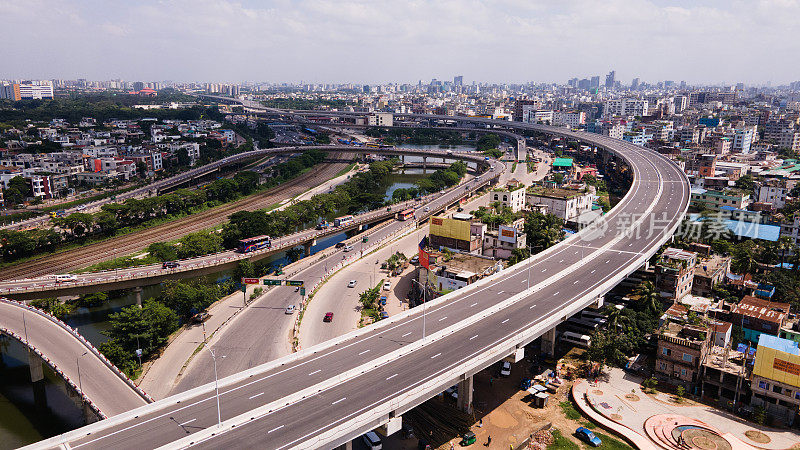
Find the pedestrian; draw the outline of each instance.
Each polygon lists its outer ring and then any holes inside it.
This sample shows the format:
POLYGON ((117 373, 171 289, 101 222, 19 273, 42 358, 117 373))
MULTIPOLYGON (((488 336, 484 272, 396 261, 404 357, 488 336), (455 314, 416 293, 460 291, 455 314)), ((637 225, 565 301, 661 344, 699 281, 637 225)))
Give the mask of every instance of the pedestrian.
POLYGON ((480 418, 478 423, 478 427, 481 428, 482 428, 483 425, 482 418, 480 418))
POLYGON ((450 444, 450 450, 455 450, 455 448, 452 442, 450 444))
POLYGON ((494 385, 493 384, 493 377, 490 376, 489 381, 490 386, 494 385))
POLYGON ((491 439, 492 441, 490 434, 487 438, 487 442, 483 445, 486 447, 489 447, 491 443, 491 439))

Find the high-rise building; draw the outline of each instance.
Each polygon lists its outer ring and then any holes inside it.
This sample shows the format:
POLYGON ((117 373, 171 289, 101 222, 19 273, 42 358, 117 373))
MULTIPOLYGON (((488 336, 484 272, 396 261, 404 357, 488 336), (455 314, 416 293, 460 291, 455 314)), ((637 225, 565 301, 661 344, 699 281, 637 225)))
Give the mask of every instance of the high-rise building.
POLYGON ((12 84, 4 83, 0 85, 0 99, 8 99, 13 101, 17 101, 21 99, 20 92, 20 84, 12 84))
POLYGON ((599 88, 600 86, 600 76, 592 76, 591 78, 591 82, 590 84, 591 88, 599 88))
POLYGON ((140 81, 137 81, 133 83, 133 90, 138 91, 139 91, 145 88, 145 87, 144 83, 140 81))
POLYGON ((608 88, 613 88, 615 84, 615 75, 616 75, 614 70, 613 70, 607 74, 605 80, 605 87, 608 88))
POLYGON ((41 99, 46 98, 50 99, 54 98, 53 84, 49 81, 28 81, 23 83, 7 85, 0 88, 0 97, 14 100, 27 99, 41 99))
POLYGON ((640 80, 638 79, 640 78, 634 78, 632 81, 631 86, 631 90, 635 90, 638 89, 640 80))
POLYGON ((456 86, 463 86, 463 76, 459 75, 460 76, 456 76, 455 75, 453 84, 456 86))

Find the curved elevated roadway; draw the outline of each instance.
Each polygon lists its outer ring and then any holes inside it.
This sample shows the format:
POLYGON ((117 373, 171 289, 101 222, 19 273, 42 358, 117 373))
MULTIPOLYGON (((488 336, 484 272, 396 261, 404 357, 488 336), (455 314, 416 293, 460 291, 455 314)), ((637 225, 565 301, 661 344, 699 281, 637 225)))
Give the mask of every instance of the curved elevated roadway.
POLYGON ((242 448, 246 447, 303 448, 334 447, 398 416, 451 385, 512 354, 589 304, 643 264, 676 230, 689 205, 688 181, 680 169, 663 156, 638 146, 601 136, 530 124, 497 123, 501 125, 560 135, 608 150, 626 161, 634 176, 630 190, 617 206, 592 226, 527 261, 412 310, 322 344, 221 380, 220 391, 222 425, 218 427, 213 383, 183 393, 39 443, 35 447, 48 448, 63 445, 73 448, 140 448, 171 447, 242 448))
POLYGON ((51 316, 36 309, 16 302, 0 299, 1 332, 12 336, 34 351, 44 362, 49 365, 77 391, 85 396, 84 400, 103 416, 112 416, 145 405, 151 400, 124 375, 101 355, 92 345, 66 324, 51 316))

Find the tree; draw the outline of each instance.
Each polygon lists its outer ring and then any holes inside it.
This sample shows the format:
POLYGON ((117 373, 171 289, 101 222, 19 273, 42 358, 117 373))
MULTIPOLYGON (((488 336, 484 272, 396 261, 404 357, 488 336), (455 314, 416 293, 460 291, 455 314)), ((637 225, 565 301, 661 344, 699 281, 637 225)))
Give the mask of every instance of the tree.
POLYGON ((174 245, 169 244, 161 242, 157 242, 150 244, 147 248, 147 252, 156 259, 163 262, 178 259, 177 251, 174 245))
POLYGON ((248 259, 244 259, 239 261, 235 270, 234 271, 234 279, 238 281, 244 278, 252 278, 257 277, 255 267, 253 262, 248 259))
POLYGON ((653 283, 649 281, 644 281, 638 288, 636 292, 639 298, 639 302, 645 311, 658 311, 661 307, 661 298, 653 283))
POLYGON ((291 263, 292 263, 302 258, 302 257, 304 253, 304 249, 300 247, 292 247, 286 251, 286 256, 290 264, 291 263))
POLYGON ((511 255, 508 260, 508 266, 511 266, 526 259, 530 257, 530 252, 528 248, 516 248, 512 250, 511 255))
POLYGON ((136 163, 136 171, 138 176, 143 179, 147 177, 148 168, 146 163, 144 161, 138 160, 136 163))
POLYGON ((736 245, 735 245, 732 251, 732 255, 731 268, 734 273, 745 274, 750 273, 755 265, 754 252, 755 244, 751 241, 745 241, 736 245))

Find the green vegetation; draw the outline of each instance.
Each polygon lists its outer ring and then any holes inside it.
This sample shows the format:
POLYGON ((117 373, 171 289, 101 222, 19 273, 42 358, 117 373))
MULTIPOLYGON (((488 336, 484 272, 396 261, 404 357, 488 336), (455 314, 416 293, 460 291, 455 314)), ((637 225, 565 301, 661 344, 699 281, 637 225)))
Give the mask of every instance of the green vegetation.
POLYGON ((62 319, 73 312, 77 306, 71 303, 61 302, 55 298, 45 298, 43 299, 38 299, 30 301, 30 306, 38 308, 60 319, 62 319))
POLYGON ((381 305, 378 302, 380 295, 380 290, 384 280, 382 278, 377 285, 359 294, 359 301, 361 305, 361 314, 360 325, 364 325, 364 318, 371 318, 373 323, 380 320, 381 305))
POLYGON ((261 102, 266 107, 282 109, 307 110, 319 109, 320 106, 324 106, 336 108, 340 108, 349 105, 345 100, 331 100, 319 98, 312 99, 294 98, 272 98, 261 102))
POLYGON ((488 208, 483 206, 480 207, 476 210, 472 211, 473 216, 492 228, 496 228, 500 225, 509 225, 518 218, 521 217, 522 213, 513 213, 510 207, 503 206, 501 202, 496 201, 491 203, 488 208))
POLYGON ((61 118, 71 123, 78 123, 82 117, 93 117, 100 123, 111 119, 137 119, 147 117, 163 119, 195 120, 208 117, 217 117, 216 108, 206 108, 201 105, 183 109, 138 109, 131 107, 136 104, 169 102, 173 101, 184 102, 194 101, 195 99, 173 91, 162 90, 157 97, 150 98, 120 93, 77 94, 64 98, 37 100, 22 100, 15 102, 0 99, 0 121, 24 127, 27 120, 36 121, 49 121, 55 118, 61 118))
POLYGON ((335 177, 338 177, 343 175, 351 171, 356 165, 356 163, 354 162, 347 165, 347 166, 337 173, 335 177))
POLYGON ((418 181, 416 187, 408 188, 398 188, 392 193, 392 202, 399 202, 411 199, 421 195, 437 192, 454 185, 466 174, 467 170, 466 164, 460 161, 452 163, 447 169, 439 169, 432 174, 418 181))
POLYGON ((499 154, 498 158, 503 154, 496 149, 501 144, 501 139, 497 134, 488 133, 490 134, 485 134, 478 139, 476 146, 477 151, 482 152, 493 150, 497 151, 499 154))
POLYGON ((570 440, 563 435, 559 429, 553 428, 550 430, 554 439, 553 443, 547 446, 547 450, 578 450, 580 449, 579 445, 570 440))
POLYGON ((563 227, 564 225, 563 220, 551 214, 546 215, 538 212, 528 212, 526 216, 524 227, 525 232, 527 236, 527 245, 532 248, 534 253, 540 252, 554 245, 563 239, 564 235, 563 227))
POLYGON ((463 144, 460 132, 429 128, 390 128, 370 127, 363 132, 367 136, 375 138, 383 138, 383 143, 388 144, 398 144, 403 142, 416 145, 434 145, 438 144, 442 145, 453 146, 463 144))
POLYGON ((567 400, 559 403, 559 406, 566 418, 577 421, 581 419, 582 417, 581 413, 577 411, 571 401, 567 400))
POLYGON ((659 295, 655 287, 650 281, 641 284, 637 291, 637 301, 629 308, 619 309, 612 305, 607 306, 605 312, 607 314, 609 326, 592 334, 591 345, 585 354, 588 360, 602 364, 608 364, 623 367, 628 357, 633 355, 647 344, 647 336, 657 328, 659 319, 663 311, 659 295))
POLYGON ((605 449, 618 450, 632 450, 633 448, 628 444, 616 438, 606 434, 595 431, 593 432, 596 436, 601 439, 602 443, 601 447, 605 449))
POLYGON ((512 165, 511 171, 512 173, 516 172, 517 167, 518 163, 515 161, 512 165))
MULTIPOLYGON (((70 243, 88 244, 91 237, 100 238, 121 235, 133 228, 144 226, 150 226, 240 198, 261 189, 270 188, 297 176, 308 168, 324 160, 325 153, 311 149, 298 157, 272 167, 272 176, 267 183, 259 185, 259 174, 250 171, 239 172, 231 179, 219 179, 198 190, 181 189, 171 193, 142 199, 129 199, 124 202, 104 205, 99 212, 91 214, 83 213, 74 213, 62 218, 53 219, 54 224, 61 230, 43 229, 20 231, 0 230, 3 260, 7 262, 37 254, 52 252, 70 243)), ((197 235, 187 242, 189 250, 178 252, 177 256, 194 255, 202 239, 197 235)), ((119 263, 103 266, 107 268, 119 267, 119 263)), ((129 261, 135 265, 138 261, 129 261)))
POLYGON ((139 361, 135 349, 142 349, 142 361, 155 354, 165 345, 170 335, 195 314, 204 310, 213 303, 236 290, 234 283, 229 281, 221 285, 206 285, 195 282, 183 282, 169 281, 165 288, 157 298, 146 299, 141 309, 135 305, 129 306, 110 316, 110 328, 106 333, 110 340, 100 345, 99 350, 121 370, 131 377, 135 377, 140 369, 139 361))
POLYGON ((530 252, 528 248, 516 248, 512 250, 511 255, 507 260, 508 266, 511 266, 526 259, 530 257, 530 252))

